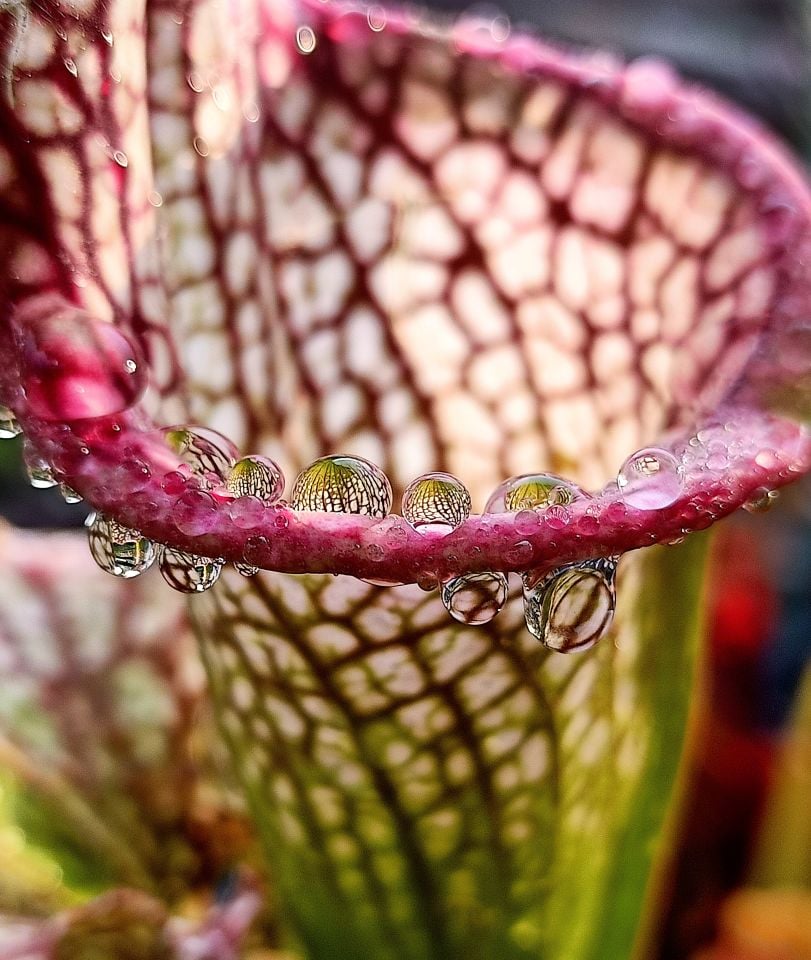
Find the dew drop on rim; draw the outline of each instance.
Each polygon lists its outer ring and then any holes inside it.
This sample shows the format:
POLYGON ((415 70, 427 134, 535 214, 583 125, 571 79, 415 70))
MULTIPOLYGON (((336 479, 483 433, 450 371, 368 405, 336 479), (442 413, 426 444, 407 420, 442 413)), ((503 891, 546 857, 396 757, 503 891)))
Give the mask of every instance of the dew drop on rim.
POLYGON ((166 582, 178 592, 191 594, 204 592, 212 587, 220 577, 223 565, 221 561, 186 552, 166 546, 161 551, 158 563, 161 574, 166 582))
POLYGON ((276 502, 282 495, 284 488, 284 476, 279 466, 271 459, 256 455, 241 457, 234 465, 226 481, 227 490, 237 497, 254 496, 267 503, 276 502))
POLYGON ((139 576, 152 565, 156 556, 156 548, 153 542, 136 531, 126 527, 98 513, 93 513, 87 519, 88 542, 91 555, 100 568, 117 577, 124 579, 129 579, 139 576))
POLYGON ((588 494, 575 483, 553 474, 537 473, 517 476, 504 481, 493 493, 488 500, 485 509, 486 513, 503 512, 517 512, 533 509, 539 510, 554 506, 563 506, 578 500, 588 498, 588 494))
POLYGON ((615 575, 617 562, 612 559, 600 559, 563 566, 532 584, 532 575, 522 577, 525 619, 528 631, 550 650, 566 653, 590 648, 606 633, 613 619, 616 603, 615 575))
POLYGON ((296 510, 359 514, 382 519, 391 510, 392 492, 388 479, 381 469, 363 458, 350 456, 328 456, 316 460, 299 474, 294 484, 290 499, 291 507, 296 510))
POLYGON ((617 485, 626 503, 635 508, 645 510, 662 509, 674 503, 683 494, 683 484, 681 467, 677 458, 667 450, 650 447, 635 452, 624 462, 617 476, 617 485))
POLYGON ((191 473, 203 482, 205 486, 216 486, 226 481, 236 461, 238 452, 234 444, 226 437, 211 428, 177 425, 163 428, 162 432, 165 442, 183 462, 191 473))
POLYGON ((22 430, 16 418, 11 410, 4 406, 0 405, 0 439, 12 439, 20 434, 22 430))
POLYGON ((405 490, 402 501, 402 515, 413 529, 420 533, 434 532, 447 534, 453 531, 469 517, 471 508, 471 499, 467 488, 453 475, 443 472, 434 472, 417 477, 405 490))
POLYGON ((461 575, 443 583, 440 594, 443 604, 451 616, 459 622, 469 625, 483 625, 493 620, 506 604, 508 590, 508 583, 506 575, 500 572, 482 572, 461 575))

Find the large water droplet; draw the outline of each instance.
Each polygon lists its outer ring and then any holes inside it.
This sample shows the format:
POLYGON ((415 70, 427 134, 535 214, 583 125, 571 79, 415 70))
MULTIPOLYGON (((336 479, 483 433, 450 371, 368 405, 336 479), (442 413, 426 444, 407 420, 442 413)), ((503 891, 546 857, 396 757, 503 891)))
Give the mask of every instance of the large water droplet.
POLYGON ((219 579, 223 565, 221 561, 189 553, 167 546, 162 549, 158 562, 161 574, 168 584, 177 591, 190 594, 205 592, 219 579))
POLYGON ((635 452, 624 462, 617 476, 617 485, 626 503, 636 508, 644 510, 661 509, 673 503, 682 495, 683 487, 681 467, 676 457, 665 449, 650 447, 635 452))
POLYGON ((18 435, 22 432, 21 428, 16 418, 11 410, 4 406, 0 405, 0 439, 10 439, 18 435))
POLYGON ((100 568, 113 575, 125 579, 137 577, 151 566, 155 559, 156 549, 152 541, 144 537, 137 531, 126 527, 100 514, 93 513, 87 518, 88 540, 91 555, 100 568))
POLYGON ((168 445, 189 468, 191 472, 208 486, 217 486, 226 481, 235 463, 238 453, 233 443, 220 433, 209 428, 178 425, 162 429, 163 435, 168 445))
POLYGON ((284 477, 278 465, 270 459, 262 456, 251 455, 238 459, 226 481, 226 486, 230 493, 238 497, 252 496, 268 503, 273 503, 281 497, 284 487, 284 477))
POLYGON ((291 507, 296 510, 305 510, 359 514, 382 518, 388 514, 392 503, 392 491, 387 477, 379 467, 360 457, 344 456, 326 456, 315 461, 301 472, 295 482, 291 496, 291 507))
POLYGON ((19 326, 21 384, 32 412, 43 419, 72 421, 107 416, 128 409, 140 398, 147 386, 147 368, 136 345, 114 324, 97 320, 79 309, 63 309, 24 318, 19 326))
POLYGON ((507 577, 502 572, 482 572, 462 575, 445 582, 441 589, 441 597, 443 604, 454 619, 468 625, 480 625, 490 622, 501 610, 506 602, 508 591, 507 577))
POLYGON ((537 473, 517 476, 504 481, 493 493, 488 500, 485 509, 486 513, 509 512, 518 512, 523 510, 538 509, 569 504, 577 500, 590 497, 585 491, 573 482, 553 474, 537 473))
POLYGON ((471 508, 471 499, 467 488, 453 475, 442 472, 434 472, 418 477, 405 490, 402 501, 402 513, 407 522, 419 533, 438 532, 448 534, 468 518, 471 508))
POLYGON ((569 652, 588 649, 603 636, 612 622, 616 604, 615 580, 616 560, 599 558, 595 560, 566 565, 552 572, 531 586, 532 575, 524 575, 523 580, 524 610, 528 631, 547 647, 558 652, 569 652))
POLYGON ((296 44, 301 53, 306 54, 311 54, 315 49, 317 41, 316 36, 312 28, 306 25, 298 27, 296 34, 296 44))

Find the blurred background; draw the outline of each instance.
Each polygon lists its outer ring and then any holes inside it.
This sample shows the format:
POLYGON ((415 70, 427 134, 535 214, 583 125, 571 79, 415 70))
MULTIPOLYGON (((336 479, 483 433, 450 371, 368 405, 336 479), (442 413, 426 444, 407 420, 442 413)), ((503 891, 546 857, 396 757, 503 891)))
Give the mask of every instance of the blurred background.
MULTIPOLYGON (((696 732, 697 744, 676 858, 667 887, 667 909, 657 950, 658 960, 800 960, 811 956, 811 912, 809 895, 788 894, 784 887, 811 887, 811 684, 797 697, 811 651, 811 481, 784 492, 767 516, 739 515, 723 523, 716 537, 708 586, 709 651, 704 665, 707 706, 696 732)), ((658 55, 672 62, 686 76, 715 87, 759 116, 811 162, 811 6, 800 0, 502 0, 498 6, 460 4, 454 0, 433 0, 433 6, 451 12, 466 10, 507 16, 515 30, 523 25, 561 42, 612 49, 625 56, 658 55)), ((19 441, 0 442, 0 515, 23 527, 70 527, 82 524, 87 508, 66 505, 56 491, 33 490, 26 480, 19 441)))

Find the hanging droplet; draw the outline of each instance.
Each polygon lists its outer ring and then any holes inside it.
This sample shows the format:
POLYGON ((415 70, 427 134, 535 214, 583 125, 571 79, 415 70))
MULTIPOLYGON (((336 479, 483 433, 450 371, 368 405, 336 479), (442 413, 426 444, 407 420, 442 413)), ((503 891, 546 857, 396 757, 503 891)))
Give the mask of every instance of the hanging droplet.
POLYGON ((566 505, 580 499, 588 498, 589 494, 577 485, 570 481, 553 474, 538 473, 517 476, 504 481, 493 493, 488 500, 485 509, 486 513, 512 512, 566 505))
POLYGON ((85 524, 88 530, 88 541, 91 555, 100 568, 117 577, 128 579, 138 576, 150 567, 155 560, 156 552, 155 544, 135 530, 126 527, 100 514, 94 513, 87 518, 85 524))
POLYGON ((603 636, 612 622, 616 604, 615 574, 617 561, 608 557, 593 560, 562 566, 529 587, 533 575, 525 575, 523 589, 525 617, 528 631, 550 649, 561 652, 589 649, 603 636))
POLYGON ((23 446, 23 460, 30 485, 36 489, 49 489, 57 485, 51 466, 44 457, 43 458, 27 440, 23 446))
POLYGON ((70 504, 82 503, 83 497, 65 483, 59 483, 59 490, 65 503, 70 504))
POLYGON ((779 490, 769 490, 765 488, 760 488, 750 500, 743 504, 743 508, 750 513, 761 513, 769 511, 776 502, 780 494, 779 490))
POLYGON ((67 70, 72 76, 77 77, 78 75, 78 66, 72 58, 64 58, 63 61, 64 65, 67 70))
POLYGON ((346 456, 328 456, 319 459, 303 470, 296 479, 291 496, 291 507, 296 510, 304 510, 360 514, 378 518, 385 518, 392 506, 392 491, 387 477, 379 467, 360 457, 346 456))
POLYGON ((12 411, 7 407, 0 405, 0 439, 10 439, 19 435, 22 431, 18 422, 12 411))
POLYGON ((423 533, 436 532, 446 534, 451 532, 468 518, 471 508, 471 499, 467 488, 453 475, 442 472, 434 472, 418 477, 405 490, 402 501, 402 514, 406 521, 418 532, 423 533))
POLYGON ((266 457, 251 455, 239 459, 232 469, 226 483, 227 490, 237 497, 252 496, 268 503, 273 503, 281 497, 284 487, 284 477, 281 470, 275 462, 266 457))
POLYGON ((238 452, 233 443, 221 434, 209 428, 177 425, 165 428, 162 432, 168 445, 189 468, 192 473, 210 487, 217 486, 226 481, 236 461, 238 452))
POLYGON ((617 476, 617 485, 626 503, 633 507, 644 510, 662 509, 673 503, 682 495, 683 487, 681 466, 677 458, 667 450, 651 447, 634 452, 624 463, 617 476))
POLYGON ((454 619, 468 625, 480 625, 490 622, 499 613, 506 603, 508 591, 508 581, 506 575, 500 572, 481 572, 458 576, 444 583, 441 589, 441 597, 443 604, 454 619))
POLYGON ((57 309, 49 302, 22 314, 18 324, 21 384, 31 411, 42 419, 50 421, 71 421, 104 417, 128 409, 140 399, 147 386, 147 367, 137 347, 116 325, 96 319, 78 308, 57 309))
POLYGON ((256 566, 238 562, 234 564, 235 569, 244 577, 249 578, 254 576, 259 573, 260 568, 256 566))
POLYGON ((168 584, 177 591, 190 594, 207 591, 219 578, 223 567, 222 561, 185 552, 165 545, 161 552, 158 563, 161 574, 168 584))

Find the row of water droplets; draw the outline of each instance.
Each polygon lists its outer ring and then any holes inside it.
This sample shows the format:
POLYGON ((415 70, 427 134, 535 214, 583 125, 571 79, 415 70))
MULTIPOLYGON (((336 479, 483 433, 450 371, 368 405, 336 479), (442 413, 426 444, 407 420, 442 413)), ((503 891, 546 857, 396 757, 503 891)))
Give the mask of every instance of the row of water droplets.
MULTIPOLYGON (((178 529, 190 537, 210 532, 219 499, 230 499, 229 516, 236 525, 251 526, 268 505, 283 506, 284 476, 273 460, 255 455, 241 457, 228 439, 208 428, 177 426, 163 430, 165 440, 181 461, 182 469, 164 475, 161 487, 176 498, 174 516, 178 529)), ((542 572, 531 570, 520 574, 528 630, 548 648, 563 651, 589 648, 608 630, 616 605, 616 558, 597 557, 542 572)), ((100 567, 121 578, 135 577, 156 563, 171 587, 189 593, 206 591, 219 578, 225 561, 159 545, 97 512, 87 519, 91 553, 100 567)), ((300 472, 293 485, 288 506, 293 510, 359 514, 382 520, 390 514, 393 497, 388 478, 376 465, 354 455, 321 457, 300 472)), ((553 529, 564 529, 571 520, 570 505, 593 498, 575 483, 552 474, 538 473, 514 477, 501 484, 488 499, 484 513, 513 513, 518 533, 535 530, 540 520, 553 529)), ((418 477, 405 489, 401 508, 403 520, 421 534, 442 537, 451 533, 471 516, 471 497, 463 483, 450 473, 434 472, 418 477)), ((642 510, 663 509, 677 500, 684 490, 683 463, 666 449, 649 447, 630 455, 617 474, 617 488, 627 506, 642 510)), ((452 618, 469 625, 489 623, 504 606, 509 592, 506 574, 495 571, 463 574, 440 584, 429 576, 419 583, 426 589, 439 588, 442 601, 452 618)), ((26 443, 24 453, 31 484, 42 489, 58 483, 48 463, 26 443)), ((241 574, 252 577, 260 568, 254 563, 268 543, 263 536, 248 539, 242 562, 235 565, 241 574)), ((0 407, 0 436, 11 437, 21 432, 12 412, 0 407)), ((530 542, 519 541, 512 550, 517 565, 523 564, 533 556, 530 542)), ((60 489, 68 503, 82 499, 62 483, 60 489)), ((287 518, 280 509, 277 519, 284 527, 287 518)), ((759 499, 749 509, 764 509, 759 499)), ((773 495, 767 492, 762 499, 772 501, 773 495)))

